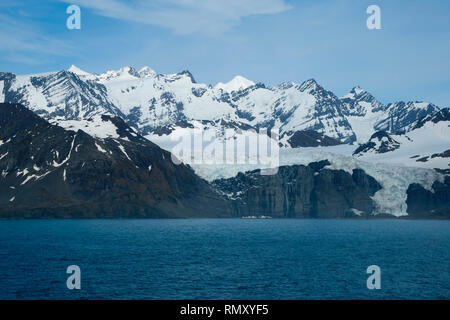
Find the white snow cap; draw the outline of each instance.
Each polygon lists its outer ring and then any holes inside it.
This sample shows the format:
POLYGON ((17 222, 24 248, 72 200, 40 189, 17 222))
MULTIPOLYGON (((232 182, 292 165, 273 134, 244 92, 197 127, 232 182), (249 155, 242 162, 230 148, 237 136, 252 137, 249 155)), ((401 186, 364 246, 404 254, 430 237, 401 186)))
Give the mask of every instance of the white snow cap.
POLYGON ((253 81, 249 80, 239 75, 235 77, 230 81, 224 84, 225 83, 219 82, 215 87, 215 88, 220 89, 227 92, 237 91, 245 89, 256 84, 253 81))
POLYGON ((156 72, 154 70, 147 66, 145 66, 139 70, 138 73, 140 77, 151 77, 156 75, 156 72))
POLYGON ((81 76, 86 76, 91 74, 87 72, 75 66, 76 65, 71 65, 71 67, 66 71, 68 71, 81 76))
POLYGON ((359 95, 360 94, 366 91, 364 90, 363 90, 359 85, 355 87, 352 89, 352 93, 353 92, 359 95))

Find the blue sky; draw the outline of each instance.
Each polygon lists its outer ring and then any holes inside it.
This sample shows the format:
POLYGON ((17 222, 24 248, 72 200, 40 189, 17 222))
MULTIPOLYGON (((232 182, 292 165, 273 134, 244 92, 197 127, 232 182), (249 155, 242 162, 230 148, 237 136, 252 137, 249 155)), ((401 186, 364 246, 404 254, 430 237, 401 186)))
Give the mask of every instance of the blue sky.
POLYGON ((149 66, 159 73, 172 73, 189 69, 198 82, 214 84, 227 81, 239 74, 255 81, 272 85, 287 81, 301 82, 313 77, 327 89, 344 96, 353 86, 358 85, 374 94, 382 102, 405 100, 430 101, 440 106, 450 106, 450 1, 396 0, 392 1, 370 0, 307 0, 303 1, 285 0, 133 0, 70 0, 66 1, 50 0, 2 0, 0 4, 0 70, 22 74, 67 69, 72 63, 87 71, 97 73, 126 66, 149 66), (381 7, 382 30, 368 30, 366 26, 367 8, 371 3, 381 7), (81 30, 66 29, 67 8, 72 3, 81 7, 81 30))

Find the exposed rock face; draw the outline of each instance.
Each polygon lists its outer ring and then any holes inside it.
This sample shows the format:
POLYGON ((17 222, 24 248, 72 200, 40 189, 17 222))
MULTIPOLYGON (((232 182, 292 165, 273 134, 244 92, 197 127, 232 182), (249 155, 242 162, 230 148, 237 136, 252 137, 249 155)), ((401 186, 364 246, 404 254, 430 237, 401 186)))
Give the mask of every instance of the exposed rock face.
POLYGON ((304 130, 300 131, 293 132, 286 133, 291 137, 288 140, 289 145, 293 148, 304 147, 331 146, 338 145, 342 143, 338 140, 333 138, 312 130, 304 130))
POLYGON ((446 176, 443 183, 437 181, 432 185, 433 192, 427 190, 420 185, 416 184, 410 185, 407 192, 408 198, 407 197, 408 212, 411 217, 422 218, 428 218, 432 217, 439 218, 450 218, 450 176, 446 176))
POLYGON ((117 137, 103 139, 95 138, 81 130, 70 131, 49 123, 24 107, 16 104, 0 104, 0 217, 190 217, 221 217, 228 216, 227 203, 211 189, 207 182, 197 177, 188 166, 172 164, 171 154, 137 134, 119 118, 105 116, 101 119, 107 124, 112 123, 116 129, 117 137))
POLYGON ((400 147, 400 143, 392 138, 387 132, 383 131, 378 131, 372 135, 368 142, 361 145, 354 151, 353 155, 359 156, 368 153, 385 153, 393 151, 400 147))
POLYGON ((439 108, 433 104, 421 102, 398 102, 386 105, 387 117, 375 124, 374 129, 378 131, 387 131, 394 134, 403 134, 413 129, 420 120, 439 111, 439 108))
POLYGON ((427 122, 437 123, 443 121, 450 121, 450 108, 443 108, 434 113, 430 114, 425 117, 424 117, 419 121, 418 122, 414 128, 415 129, 423 127, 427 122))
POLYGON ((358 86, 353 88, 346 96, 340 98, 342 105, 342 109, 343 113, 347 116, 355 116, 362 117, 366 116, 369 111, 377 112, 382 111, 386 109, 386 107, 380 103, 377 99, 368 92, 362 89, 358 86))
POLYGON ((329 170, 324 168, 330 162, 322 161, 303 166, 299 165, 280 167, 277 175, 265 176, 260 174, 259 170, 240 174, 234 178, 217 180, 212 183, 222 192, 227 195, 232 202, 235 215, 248 216, 259 216, 263 215, 275 217, 306 218, 340 218, 347 217, 368 216, 372 213, 374 206, 371 198, 381 187, 376 180, 369 176, 359 169, 354 169, 353 174, 340 170, 329 170))
MULTIPOLYGON (((19 104, 0 104, 0 217, 87 217, 138 217, 153 218, 176 217, 218 217, 265 216, 293 218, 323 218, 372 217, 375 209, 372 197, 382 187, 376 180, 358 168, 352 172, 328 169, 328 160, 302 165, 281 166, 277 174, 270 176, 261 175, 259 170, 239 174, 233 178, 217 180, 210 185, 195 174, 189 166, 173 164, 171 155, 143 137, 117 116, 97 116, 84 121, 54 120, 55 126, 19 104)), ((414 218, 450 218, 450 177, 446 177, 444 182, 434 182, 432 192, 417 184, 410 184, 407 194, 407 213, 414 218)), ((241 123, 223 120, 220 125, 226 127, 240 128, 241 123)), ((431 159, 449 157, 448 150, 438 154, 432 154, 431 159)), ((205 125, 218 124, 206 120, 205 125)))

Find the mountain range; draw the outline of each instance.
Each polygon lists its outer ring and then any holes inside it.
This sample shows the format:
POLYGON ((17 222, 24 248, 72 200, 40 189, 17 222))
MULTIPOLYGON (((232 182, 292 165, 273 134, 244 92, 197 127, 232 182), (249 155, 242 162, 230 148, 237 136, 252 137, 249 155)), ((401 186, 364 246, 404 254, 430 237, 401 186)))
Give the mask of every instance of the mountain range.
POLYGON ((409 132, 421 118, 439 111, 439 108, 431 103, 419 102, 398 102, 385 105, 376 100, 371 94, 358 87, 353 88, 345 97, 339 97, 322 87, 313 79, 297 84, 290 82, 268 87, 261 83, 256 83, 239 76, 227 83, 220 83, 215 86, 197 83, 191 73, 187 71, 176 74, 158 74, 147 66, 137 71, 130 66, 100 74, 91 74, 73 66, 67 70, 31 75, 17 75, 9 73, 0 73, 0 102, 20 103, 47 119, 61 118, 67 120, 75 120, 86 119, 95 115, 106 114, 120 117, 146 135, 153 132, 157 127, 167 126, 180 121, 205 120, 212 121, 219 119, 249 125, 255 128, 278 128, 281 134, 305 130, 312 130, 347 143, 366 141, 374 132, 382 130, 395 134, 409 132))
POLYGON ((0 208, 3 216, 13 216, 19 213, 42 216, 74 216, 213 217, 252 215, 270 215, 284 217, 343 217, 396 215, 450 217, 450 111, 428 102, 399 102, 383 104, 365 90, 355 86, 346 96, 338 97, 311 79, 299 84, 289 82, 274 86, 267 86, 238 76, 229 82, 215 85, 199 84, 189 71, 172 74, 158 74, 147 66, 139 70, 129 67, 93 75, 74 66, 67 70, 30 75, 0 74, 0 131, 0 169, 2 173, 0 208), (272 177, 257 176, 258 166, 210 166, 187 163, 177 166, 170 159, 171 137, 199 128, 215 130, 221 136, 225 128, 232 128, 243 134, 261 129, 279 129, 280 171, 272 177))

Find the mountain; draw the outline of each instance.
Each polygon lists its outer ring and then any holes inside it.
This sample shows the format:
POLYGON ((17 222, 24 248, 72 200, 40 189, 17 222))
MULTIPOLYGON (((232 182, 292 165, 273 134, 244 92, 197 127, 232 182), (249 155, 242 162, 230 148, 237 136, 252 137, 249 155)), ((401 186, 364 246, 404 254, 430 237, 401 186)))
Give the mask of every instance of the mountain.
POLYGON ((211 189, 207 182, 197 177, 190 167, 173 163, 169 152, 163 150, 143 137, 117 117, 99 116, 81 122, 72 120, 56 121, 52 124, 19 104, 0 103, 0 217, 20 216, 33 217, 221 217, 228 216, 227 203, 211 189))
POLYGON ((406 133, 402 134, 390 134, 384 131, 378 131, 366 142, 362 144, 354 151, 354 155, 361 160, 380 163, 394 163, 413 167, 432 168, 444 173, 450 173, 450 109, 444 108, 417 121, 414 127, 406 133))
POLYGON ((395 216, 446 217, 450 209, 448 177, 449 173, 450 127, 448 110, 423 102, 400 102, 384 104, 362 88, 356 87, 343 97, 338 97, 312 79, 299 84, 288 82, 270 87, 239 76, 227 83, 214 86, 198 83, 189 71, 162 75, 147 67, 137 70, 130 66, 94 75, 72 65, 68 70, 31 75, 0 74, 0 100, 15 104, 20 103, 41 117, 33 120, 37 127, 53 127, 48 136, 22 122, 19 115, 10 123, 3 119, 5 134, 0 137, 0 169, 3 175, 1 206, 5 211, 28 212, 51 215, 67 207, 67 215, 73 216, 85 211, 87 216, 118 215, 122 216, 139 215, 149 217, 236 216, 268 213, 270 208, 275 216, 316 217, 395 216), (279 139, 280 153, 275 165, 280 169, 269 177, 257 176, 262 164, 252 163, 255 158, 237 155, 234 163, 215 163, 216 159, 235 150, 234 141, 253 140, 268 136, 279 139), (195 137, 189 148, 201 145, 200 150, 177 151, 177 139, 186 136, 195 137), (185 164, 178 166, 171 163, 169 150, 185 164), (204 132, 212 133, 215 141, 195 140, 204 137, 204 132), (85 153, 78 152, 78 139, 84 140, 85 153), (28 193, 13 193, 21 188, 28 191, 29 198, 21 198, 28 193), (32 147, 43 144, 43 155, 32 147), (427 204, 416 203, 412 196, 425 200, 427 204), (264 133, 264 129, 278 129, 279 133, 264 133), (96 165, 86 167, 88 163, 103 163, 99 169, 96 165), (328 193, 333 204, 325 205, 328 193), (317 163, 330 163, 317 170, 317 163), (38 164, 33 161, 38 158, 44 159, 38 164), (93 186, 86 194, 85 186, 93 186), (206 147, 215 154, 205 153, 206 147))
POLYGON ((378 131, 371 136, 368 142, 362 144, 354 151, 353 155, 360 156, 366 154, 370 152, 379 154, 384 153, 390 152, 396 150, 400 147, 400 143, 392 138, 391 135, 384 131, 378 131))
POLYGON ((409 102, 400 102, 384 105, 379 102, 369 93, 358 87, 354 88, 348 95, 340 98, 322 87, 313 79, 297 84, 290 82, 268 87, 261 83, 256 83, 241 76, 236 77, 228 83, 220 83, 215 86, 197 83, 189 70, 174 74, 158 74, 147 66, 138 71, 131 67, 124 67, 118 70, 112 70, 99 74, 92 74, 72 65, 67 71, 52 72, 30 75, 16 75, 9 73, 0 73, 0 101, 23 104, 46 119, 82 120, 97 115, 106 114, 123 118, 128 124, 138 129, 142 135, 152 134, 157 128, 181 122, 224 120, 256 128, 279 129, 281 135, 298 131, 312 130, 322 135, 338 140, 342 143, 366 142, 374 132, 382 130, 391 133, 404 133, 410 131, 420 119, 439 110, 435 105, 429 103, 409 102))
POLYGON ((219 82, 215 87, 216 89, 220 89, 226 92, 240 91, 252 86, 256 85, 255 84, 254 82, 243 77, 239 75, 235 77, 230 81, 226 83, 219 82))
POLYGON ((428 115, 432 115, 440 110, 438 107, 430 103, 420 102, 399 102, 383 105, 378 101, 369 93, 359 87, 355 87, 345 96, 341 98, 343 113, 347 118, 359 142, 366 142, 376 131, 383 131, 394 134, 405 133, 411 130, 420 120, 428 115))
MULTIPOLYGON (((278 171, 266 176, 261 174, 256 163, 253 168, 247 164, 216 165, 194 164, 192 168, 183 164, 174 164, 172 155, 149 141, 118 117, 98 115, 82 120, 53 119, 51 124, 20 104, 1 103, 0 111, 0 217, 89 217, 237 217, 251 215, 268 215, 276 217, 341 218, 347 217, 404 216, 427 218, 437 217, 444 218, 450 217, 450 179, 432 170, 374 164, 359 161, 352 157, 325 152, 315 147, 302 149, 290 148, 282 149, 278 171), (425 203, 418 203, 415 199, 424 199, 425 203)), ((213 125, 207 122, 199 122, 195 125, 213 125)), ((435 122, 430 119, 421 128, 435 122)), ((219 125, 234 126, 233 122, 219 125)))
POLYGON ((282 146, 287 146, 292 148, 307 147, 329 146, 333 146, 343 144, 338 139, 332 138, 313 130, 300 130, 302 131, 289 132, 285 132, 281 138, 281 141, 285 142, 282 146))

